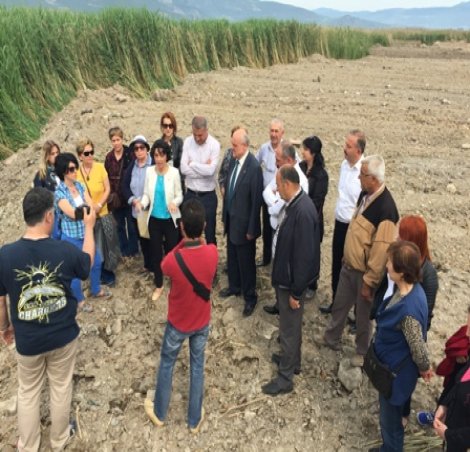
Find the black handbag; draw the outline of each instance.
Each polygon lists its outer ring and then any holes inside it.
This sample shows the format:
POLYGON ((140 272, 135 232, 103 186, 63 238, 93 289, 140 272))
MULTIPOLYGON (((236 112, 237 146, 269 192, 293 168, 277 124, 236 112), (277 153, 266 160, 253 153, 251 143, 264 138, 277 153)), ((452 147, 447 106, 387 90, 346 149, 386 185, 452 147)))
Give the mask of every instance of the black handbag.
POLYGON ((400 370, 402 369, 408 359, 408 356, 401 361, 397 369, 393 370, 379 360, 375 352, 374 345, 374 341, 371 341, 367 352, 364 359, 363 369, 369 378, 372 384, 378 391, 381 394, 387 399, 391 399, 393 388, 393 383, 400 370))
POLYGON ((178 264, 186 277, 193 286, 193 290, 198 296, 202 298, 207 302, 210 300, 211 291, 208 289, 201 283, 196 279, 187 266, 178 250, 177 252, 176 250, 175 255, 178 264))

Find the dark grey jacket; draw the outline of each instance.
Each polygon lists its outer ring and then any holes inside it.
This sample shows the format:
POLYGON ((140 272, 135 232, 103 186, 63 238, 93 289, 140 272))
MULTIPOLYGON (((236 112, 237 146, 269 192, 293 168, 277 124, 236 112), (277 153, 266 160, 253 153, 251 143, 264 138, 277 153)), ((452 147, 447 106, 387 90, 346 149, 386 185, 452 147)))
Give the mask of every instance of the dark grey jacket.
POLYGON ((280 226, 278 234, 272 272, 272 284, 289 290, 294 298, 299 299, 308 286, 318 279, 320 266, 320 231, 318 214, 312 201, 306 193, 301 191, 287 207, 285 216, 280 226))

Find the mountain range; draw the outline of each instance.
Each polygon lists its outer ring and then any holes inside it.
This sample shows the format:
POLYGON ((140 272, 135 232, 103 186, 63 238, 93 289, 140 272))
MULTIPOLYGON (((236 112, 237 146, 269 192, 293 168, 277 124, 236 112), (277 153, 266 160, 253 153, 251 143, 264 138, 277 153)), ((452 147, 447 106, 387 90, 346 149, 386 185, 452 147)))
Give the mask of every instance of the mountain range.
POLYGON ((441 29, 445 28, 462 29, 470 29, 470 0, 451 7, 413 8, 398 8, 373 11, 342 11, 326 8, 310 10, 273 1, 249 0, 237 0, 236 2, 224 0, 200 0, 196 2, 189 0, 85 0, 78 2, 74 0, 0 0, 0 5, 57 8, 90 12, 95 12, 104 8, 115 7, 121 7, 146 8, 153 11, 159 11, 166 15, 176 18, 195 19, 207 19, 222 18, 232 21, 268 18, 280 20, 296 20, 301 22, 314 23, 329 26, 347 26, 355 28, 387 28, 391 27, 400 28, 408 27, 413 28, 428 28, 441 29))

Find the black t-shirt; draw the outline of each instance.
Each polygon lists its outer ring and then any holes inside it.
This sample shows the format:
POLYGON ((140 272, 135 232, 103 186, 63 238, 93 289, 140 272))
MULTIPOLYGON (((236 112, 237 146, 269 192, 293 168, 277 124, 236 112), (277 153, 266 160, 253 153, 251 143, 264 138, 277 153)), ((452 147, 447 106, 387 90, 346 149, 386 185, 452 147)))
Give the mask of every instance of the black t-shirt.
POLYGON ((79 328, 76 320, 77 302, 71 291, 71 281, 75 278, 85 279, 89 276, 91 260, 89 256, 70 243, 49 238, 36 240, 22 238, 16 242, 6 245, 0 249, 0 296, 9 295, 11 320, 14 326, 16 346, 18 353, 29 356, 36 355, 63 347, 78 336, 79 328))

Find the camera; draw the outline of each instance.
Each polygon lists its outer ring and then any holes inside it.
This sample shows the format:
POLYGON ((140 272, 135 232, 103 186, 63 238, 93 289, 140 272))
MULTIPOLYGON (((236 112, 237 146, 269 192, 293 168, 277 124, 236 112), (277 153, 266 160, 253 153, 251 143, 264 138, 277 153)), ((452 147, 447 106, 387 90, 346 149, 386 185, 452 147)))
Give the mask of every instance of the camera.
POLYGON ((84 211, 86 208, 87 214, 90 214, 90 206, 86 204, 83 204, 75 208, 75 221, 80 221, 84 219, 84 211))

